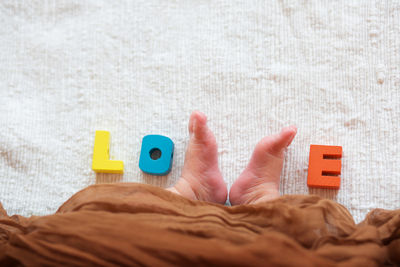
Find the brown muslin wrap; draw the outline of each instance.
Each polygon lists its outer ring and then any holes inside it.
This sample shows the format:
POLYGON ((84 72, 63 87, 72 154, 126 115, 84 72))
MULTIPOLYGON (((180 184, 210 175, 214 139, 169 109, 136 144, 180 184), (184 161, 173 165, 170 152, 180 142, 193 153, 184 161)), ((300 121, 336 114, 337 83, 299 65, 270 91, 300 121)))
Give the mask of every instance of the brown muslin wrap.
POLYGON ((260 204, 231 207, 189 200, 162 189, 147 185, 127 183, 90 186, 76 194, 63 204, 54 215, 37 217, 8 216, 0 204, 0 266, 151 266, 191 266, 195 265, 246 266, 376 266, 400 264, 400 210, 390 211, 377 209, 369 213, 363 222, 356 225, 348 211, 342 206, 332 201, 315 196, 284 196, 272 201, 260 204))

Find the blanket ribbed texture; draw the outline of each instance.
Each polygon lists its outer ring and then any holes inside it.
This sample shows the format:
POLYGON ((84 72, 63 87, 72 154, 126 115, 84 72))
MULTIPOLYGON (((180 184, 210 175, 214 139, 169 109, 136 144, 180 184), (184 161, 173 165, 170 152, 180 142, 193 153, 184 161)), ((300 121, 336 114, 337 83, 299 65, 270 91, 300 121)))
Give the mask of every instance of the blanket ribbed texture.
POLYGON ((69 1, 10 1, 0 2, 0 200, 9 214, 43 215, 52 213, 74 193, 91 184, 117 181, 146 183, 165 188, 179 178, 188 141, 187 122, 191 111, 197 109, 206 113, 219 145, 220 168, 229 187, 244 168, 257 141, 264 136, 279 131, 282 126, 293 124, 298 126, 299 132, 288 152, 282 176, 281 194, 315 194, 335 200, 346 206, 358 222, 373 208, 396 209, 400 204, 400 150, 398 125, 400 121, 400 3, 396 1, 192 1, 69 1), (307 189, 306 182, 310 144, 343 145, 342 185, 340 191, 307 189), (171 138, 176 146, 172 173, 165 177, 154 177, 143 174, 138 167, 141 139, 145 134, 162 134, 171 138), (108 130, 111 134, 111 156, 125 163, 125 175, 97 175, 90 169, 95 130, 108 130))

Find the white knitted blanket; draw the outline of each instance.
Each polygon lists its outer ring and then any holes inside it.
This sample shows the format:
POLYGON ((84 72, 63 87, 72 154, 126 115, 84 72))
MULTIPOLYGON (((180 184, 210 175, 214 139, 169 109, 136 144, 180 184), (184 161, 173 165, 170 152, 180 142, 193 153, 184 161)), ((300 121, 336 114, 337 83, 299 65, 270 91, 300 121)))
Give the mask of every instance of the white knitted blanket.
POLYGON ((289 1, 201 1, 151 0, 135 1, 78 0, 18 1, 0 1, 0 200, 9 214, 43 215, 52 213, 73 194, 89 185, 106 182, 141 182, 163 187, 171 186, 179 178, 188 141, 187 124, 191 110, 199 109, 208 115, 210 128, 214 131, 219 147, 220 168, 229 187, 245 166, 257 141, 266 135, 278 132, 282 126, 296 124, 300 130, 288 152, 282 175, 281 194, 316 194, 333 199, 345 205, 359 222, 371 208, 400 209, 400 150, 398 126, 400 119, 400 1, 289 1), (341 190, 308 189, 306 185, 310 144, 339 145, 343 147, 341 190), (170 137, 176 143, 172 172, 163 178, 144 175, 138 166, 142 136, 149 134, 161 134, 170 137), (91 169, 95 130, 108 130, 111 134, 111 154, 114 159, 125 161, 124 175, 95 174, 91 169))

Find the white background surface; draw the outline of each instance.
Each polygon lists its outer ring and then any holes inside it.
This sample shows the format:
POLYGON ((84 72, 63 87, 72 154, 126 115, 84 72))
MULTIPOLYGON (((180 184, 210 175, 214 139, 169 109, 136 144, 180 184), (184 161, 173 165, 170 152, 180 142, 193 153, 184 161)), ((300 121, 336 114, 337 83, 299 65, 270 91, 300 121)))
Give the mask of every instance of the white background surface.
POLYGON ((165 187, 173 184, 179 177, 188 140, 187 123, 191 111, 197 109, 206 113, 219 145, 220 166, 229 187, 244 168, 257 141, 264 136, 279 131, 282 126, 294 124, 299 128, 298 134, 287 155, 282 175, 281 194, 317 194, 336 200, 346 206, 359 222, 371 208, 400 209, 400 151, 398 126, 400 121, 400 5, 398 1, 99 1, 9 1, 0 2, 0 200, 9 214, 40 215, 52 213, 75 192, 89 185, 106 182, 139 182, 165 187), (309 190, 306 185, 310 144, 343 145, 342 186, 339 191, 316 189, 309 190), (153 177, 144 174, 137 168, 142 137, 148 134, 163 134, 175 141, 175 152, 172 172, 167 177, 153 177), (114 159, 124 160, 125 175, 97 175, 90 169, 95 130, 108 130, 111 134, 111 154, 114 159))

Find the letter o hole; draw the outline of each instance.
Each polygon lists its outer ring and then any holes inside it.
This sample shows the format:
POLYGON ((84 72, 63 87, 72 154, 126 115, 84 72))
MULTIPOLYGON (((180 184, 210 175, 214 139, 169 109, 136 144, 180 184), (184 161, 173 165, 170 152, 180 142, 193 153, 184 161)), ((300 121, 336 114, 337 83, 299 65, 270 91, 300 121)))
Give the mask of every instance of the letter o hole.
POLYGON ((152 148, 154 149, 151 149, 149 153, 150 153, 150 155, 151 159, 156 160, 160 158, 161 156, 161 150, 157 148, 152 148))

